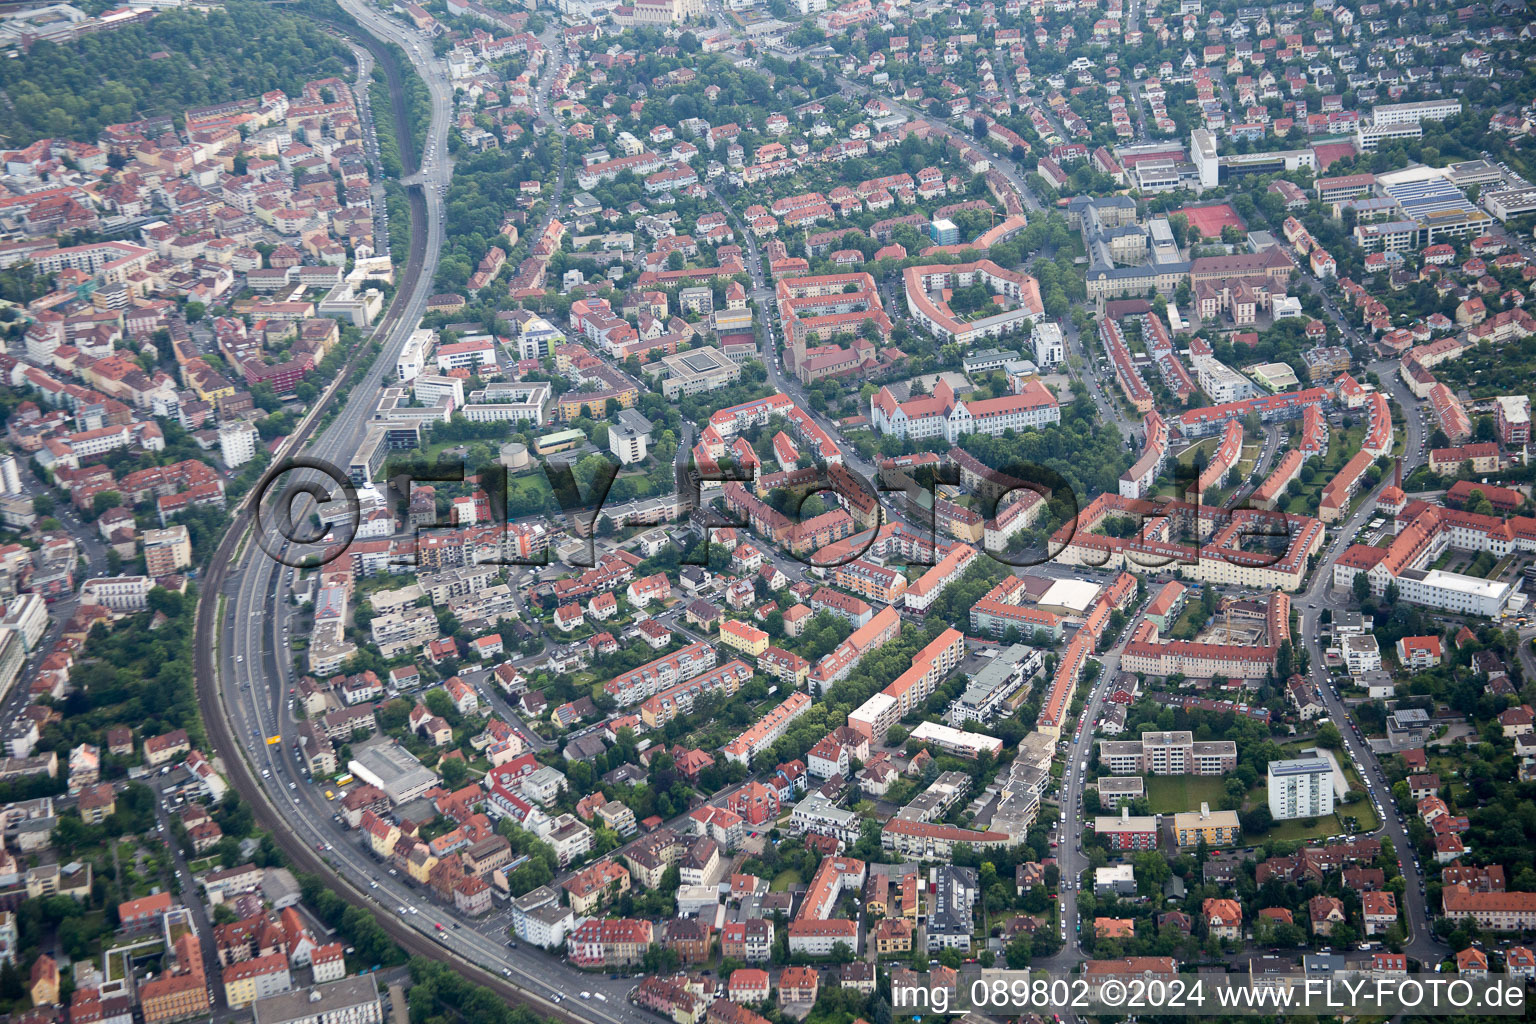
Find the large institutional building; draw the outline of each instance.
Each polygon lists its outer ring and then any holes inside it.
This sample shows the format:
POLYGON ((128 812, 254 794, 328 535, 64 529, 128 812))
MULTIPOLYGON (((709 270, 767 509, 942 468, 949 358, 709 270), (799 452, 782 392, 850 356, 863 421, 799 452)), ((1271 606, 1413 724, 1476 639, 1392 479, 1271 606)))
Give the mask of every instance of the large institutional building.
POLYGON ((1334 586, 1349 588, 1357 575, 1364 573, 1374 595, 1383 596, 1388 586, 1395 583, 1401 600, 1450 612, 1495 618, 1514 601, 1523 601, 1512 584, 1427 567, 1448 549, 1479 552, 1487 551, 1501 558, 1513 551, 1536 552, 1536 519, 1518 516, 1507 520, 1411 501, 1398 517, 1399 529, 1391 544, 1384 548, 1357 544, 1347 549, 1334 565, 1334 586))
POLYGON ((1060 422, 1060 413, 1056 396, 1037 380, 1025 381, 1017 393, 993 398, 967 400, 956 396, 949 384, 941 378, 930 396, 919 396, 898 402, 888 387, 883 386, 871 400, 871 421, 876 431, 905 439, 919 440, 941 436, 953 445, 964 435, 978 433, 999 436, 1009 430, 1019 431, 1060 422))
POLYGON ((864 366, 872 367, 878 358, 876 346, 861 334, 871 328, 884 344, 893 326, 884 311, 874 279, 867 272, 782 278, 776 286, 776 301, 785 332, 787 365, 805 382, 852 373, 864 366), (852 339, 849 345, 840 344, 836 339, 852 339))

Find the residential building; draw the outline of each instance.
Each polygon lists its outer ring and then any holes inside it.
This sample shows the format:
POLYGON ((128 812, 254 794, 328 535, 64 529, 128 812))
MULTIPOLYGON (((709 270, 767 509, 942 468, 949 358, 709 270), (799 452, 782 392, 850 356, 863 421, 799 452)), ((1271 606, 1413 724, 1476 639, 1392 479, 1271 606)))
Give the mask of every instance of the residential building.
POLYGON ((1268 762, 1268 798, 1270 813, 1275 820, 1287 820, 1325 817, 1333 812, 1334 802, 1333 769, 1327 757, 1314 756, 1268 762))

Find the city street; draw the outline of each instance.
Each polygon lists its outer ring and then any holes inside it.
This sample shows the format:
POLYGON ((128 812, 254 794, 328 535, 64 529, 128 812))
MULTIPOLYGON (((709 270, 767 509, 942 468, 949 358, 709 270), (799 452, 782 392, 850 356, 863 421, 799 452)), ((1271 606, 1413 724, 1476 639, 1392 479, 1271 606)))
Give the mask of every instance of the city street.
MULTIPOLYGON (((295 682, 289 650, 289 615, 285 601, 292 572, 251 542, 243 548, 244 563, 231 569, 225 583, 217 667, 224 680, 221 711, 227 715, 255 777, 260 776, 265 799, 279 809, 295 835, 322 856, 355 900, 373 903, 386 926, 402 924, 459 957, 511 982, 545 1015, 600 1024, 637 1024, 650 1018, 626 1002, 631 981, 581 973, 535 948, 509 946, 507 907, 478 922, 463 921, 375 859, 339 821, 321 786, 308 780, 292 749, 297 725, 290 696, 295 682), (579 991, 604 992, 607 1003, 564 998, 579 991)), ((311 447, 310 454, 343 466, 360 442, 380 384, 423 313, 442 243, 444 192, 453 172, 447 153, 447 127, 453 99, 444 68, 415 33, 357 0, 345 0, 344 6, 378 36, 398 43, 411 57, 432 95, 433 116, 419 170, 403 179, 425 198, 428 227, 421 267, 408 276, 389 313, 373 333, 384 349, 356 388, 357 400, 347 402, 311 447)), ((547 109, 550 83, 559 67, 559 50, 554 50, 540 80, 538 107, 547 109)), ((556 215, 564 182, 564 165, 546 218, 556 215)), ((267 545, 276 552, 290 547, 284 538, 275 535, 267 545)))
MULTIPOLYGON (((325 860, 340 892, 373 906, 380 919, 512 983, 538 1012, 600 1024, 641 1024, 654 1018, 628 1004, 631 979, 581 973, 539 949, 508 945, 509 911, 504 903, 478 922, 462 920, 373 856, 340 821, 335 806, 305 774, 292 746, 298 724, 290 697, 296 682, 289 650, 293 616, 287 600, 291 571, 250 542, 233 559, 220 589, 217 670, 224 682, 219 709, 240 741, 250 778, 303 844, 325 860), (608 1001, 562 1000, 577 991, 602 992, 608 1001)), ((363 437, 376 391, 425 308, 443 238, 443 197, 453 172, 446 139, 453 99, 445 68, 418 34, 358 0, 344 0, 344 6, 375 34, 399 44, 415 63, 431 93, 433 118, 419 166, 402 180, 417 190, 425 206, 424 255, 405 277, 400 293, 373 334, 383 351, 332 422, 311 442, 310 453, 344 466, 363 437)), ((1121 651, 1136 621, 1134 616, 1105 655, 1083 712, 1063 736, 1066 767, 1059 793, 1062 821, 1059 836, 1061 951, 1038 965, 1064 971, 1081 963, 1077 890, 1087 859, 1080 850, 1086 763, 1093 757, 1093 726, 1119 673, 1121 651)), ((1298 598, 1314 675, 1354 759, 1390 812, 1382 831, 1397 842, 1409 883, 1404 902, 1412 933, 1410 954, 1432 960, 1440 949, 1424 926, 1421 874, 1409 853, 1403 823, 1391 806, 1381 769, 1367 747, 1347 727, 1347 715, 1322 675, 1317 623, 1321 607, 1344 607, 1326 590, 1331 566, 1371 507, 1368 502, 1334 534, 1309 588, 1298 598)), ((783 330, 757 241, 736 218, 729 202, 716 190, 713 195, 747 249, 758 344, 771 386, 792 398, 833 438, 842 437, 835 423, 814 410, 803 384, 786 373, 777 350, 783 330)), ((1133 441, 1137 425, 1121 411, 1108 376, 1097 372, 1071 322, 1062 324, 1069 351, 1101 417, 1133 441)), ((561 134, 561 167, 538 233, 562 209, 569 160, 562 124, 550 116, 550 86, 562 64, 557 32, 534 94, 534 111, 542 124, 561 134)), ((463 674, 530 745, 542 751, 555 748, 520 719, 483 670, 463 674)), ((1406 452, 1412 460, 1422 439, 1423 421, 1387 363, 1372 368, 1409 412, 1406 452)), ((1044 212, 1011 159, 993 155, 993 164, 1018 191, 1033 216, 1044 212)), ((1104 582, 1104 574, 1080 567, 1050 564, 1034 568, 1040 575, 1104 582)), ((1267 470, 1279 448, 1279 432, 1266 427, 1254 466, 1255 478, 1267 470)), ((974 143, 944 121, 892 104, 957 141, 974 143)), ((843 442, 844 461, 871 482, 876 468, 843 442)), ((693 426, 684 427, 677 458, 681 470, 692 442, 693 426)), ((691 639, 676 608, 661 617, 670 628, 691 639)), ((839 79, 846 92, 863 95, 865 87, 839 79)), ((290 546, 278 537, 267 545, 278 552, 290 546)), ((719 805, 734 787, 710 796, 719 805)))
MULTIPOLYGON (((1331 585, 1334 562, 1352 542, 1355 534, 1375 513, 1375 496, 1393 481, 1388 473, 1374 490, 1360 498, 1356 511, 1344 522, 1334 525, 1307 588, 1293 598, 1293 606, 1300 611, 1302 635, 1310 657, 1311 678, 1344 742, 1345 752, 1369 786, 1368 796, 1381 804, 1384 824, 1377 834, 1391 838, 1398 854, 1406 884, 1402 899, 1402 912, 1410 938, 1403 951, 1423 963, 1436 963, 1449 949, 1432 936, 1422 887, 1426 879, 1408 839, 1405 822, 1396 806, 1379 760, 1367 742, 1350 726, 1351 718, 1327 676, 1320 637, 1322 609, 1343 610, 1353 606, 1353 593, 1335 594, 1331 585)), ((1425 460, 1418 453, 1426 431, 1420 402, 1409 393, 1395 372, 1395 363, 1384 361, 1369 366, 1405 413, 1406 422, 1402 466, 1404 479, 1425 460)))

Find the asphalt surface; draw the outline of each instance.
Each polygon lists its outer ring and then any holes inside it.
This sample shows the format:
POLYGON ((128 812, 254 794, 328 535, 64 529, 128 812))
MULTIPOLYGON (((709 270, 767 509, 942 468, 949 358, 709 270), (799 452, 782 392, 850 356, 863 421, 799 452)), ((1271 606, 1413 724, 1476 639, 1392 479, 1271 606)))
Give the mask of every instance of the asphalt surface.
MULTIPOLYGON (((1394 479, 1387 473, 1371 493, 1365 496, 1349 519, 1330 528, 1329 538, 1306 589, 1293 597, 1293 606, 1300 611, 1301 633, 1310 656, 1310 675, 1344 741, 1345 752, 1369 787, 1367 797, 1382 807, 1382 827, 1373 834, 1392 838, 1406 883, 1400 910, 1410 936, 1402 951, 1426 964, 1438 962, 1450 949, 1432 935, 1424 892, 1425 876, 1394 800, 1377 754, 1351 726, 1352 721, 1325 668, 1321 640, 1321 614, 1324 608, 1339 611, 1353 607, 1353 593, 1332 590, 1333 567, 1338 558, 1350 545, 1356 532, 1375 514, 1375 496, 1394 479)), ((1419 451, 1427 434, 1422 403, 1409 392, 1397 374, 1395 362, 1381 361, 1370 366, 1405 414, 1405 443, 1401 460, 1404 478, 1425 461, 1419 451)))
MULTIPOLYGON (((298 870, 322 875, 340 897, 374 912, 379 923, 407 952, 446 961, 474 981, 553 1019, 591 1024, 635 1024, 647 1018, 621 999, 628 985, 584 975, 556 963, 543 951, 506 947, 507 908, 501 904, 478 932, 394 877, 332 819, 336 812, 319 787, 304 779, 290 752, 295 724, 287 694, 292 668, 287 642, 290 614, 283 604, 288 567, 268 556, 267 550, 295 554, 268 521, 264 546, 255 542, 253 509, 258 490, 236 512, 235 522, 204 572, 197 624, 196 682, 210 737, 234 789, 250 803, 261 826, 270 831, 298 870), (606 989, 610 1003, 586 1002, 574 997, 579 991, 606 989), (283 740, 270 746, 264 739, 275 734, 283 740)), ((446 146, 453 95, 440 63, 413 33, 355 0, 344 0, 343 6, 379 38, 399 43, 417 66, 432 95, 432 118, 423 155, 414 151, 397 75, 389 75, 403 161, 413 171, 402 180, 412 192, 412 246, 391 308, 370 336, 383 350, 323 431, 316 428, 325 412, 337 399, 337 388, 331 387, 287 442, 278 459, 301 451, 344 468, 364 434, 380 387, 425 308, 443 239, 442 189, 453 173, 446 146)), ((358 39, 387 70, 394 64, 384 48, 365 37, 358 39)))
MULTIPOLYGON (((548 1016, 601 1024, 639 1024, 654 1018, 626 1003, 630 981, 581 973, 540 950, 506 946, 507 908, 499 903, 490 919, 464 923, 379 863, 334 819, 335 808, 292 758, 293 717, 288 690, 293 681, 284 567, 246 538, 253 518, 247 503, 205 574, 198 626, 197 678, 212 740, 234 785, 301 870, 322 873, 342 897, 373 910, 384 928, 410 952, 447 960, 469 977, 548 1016), (604 992, 607 1002, 579 1000, 581 991, 604 992)), ((345 466, 366 428, 379 387, 425 307, 443 238, 442 191, 452 174, 446 140, 453 95, 430 46, 401 24, 354 0, 342 5, 377 37, 398 42, 421 71, 431 91, 433 116, 425 154, 405 153, 412 143, 402 130, 402 157, 414 171, 403 180, 412 187, 413 247, 390 310, 372 336, 384 350, 324 431, 315 430, 316 416, 335 396, 327 396, 290 440, 290 452, 309 444, 308 454, 345 466)), ((1076 883, 1087 861, 1076 849, 1084 784, 1081 763, 1090 756, 1091 724, 1099 715, 1108 684, 1117 676, 1119 651, 1130 626, 1106 655, 1084 713, 1066 738, 1069 776, 1060 790, 1063 824, 1058 855, 1064 883, 1059 906, 1068 944, 1042 966, 1070 966, 1083 958, 1076 944, 1076 883)), ((743 231, 760 319, 757 329, 771 383, 810 411, 804 390, 779 364, 771 294, 755 239, 743 231)), ((1335 539, 1305 594, 1298 596, 1314 671, 1322 682, 1316 615, 1322 606, 1347 607, 1326 592, 1333 559, 1347 544, 1335 539)), ((1413 934, 1407 952, 1423 961, 1444 949, 1428 938, 1418 869, 1405 855, 1405 911, 1413 934)), ((1349 753, 1381 795, 1387 788, 1373 754, 1344 728, 1349 753)), ((542 76, 534 111, 547 123, 549 81, 561 62, 553 53, 542 76)), ((994 165, 1017 186, 1031 212, 1040 210, 1017 168, 994 156, 994 165)), ((1410 410, 1408 457, 1414 458, 1423 427, 1411 396, 1395 395, 1410 410)), ((1385 829, 1404 855, 1410 854, 1401 820, 1388 799, 1385 829)), ((1348 722, 1341 703, 1325 684, 1320 688, 1336 722, 1348 722)), ((1049 576, 1093 578, 1072 567, 1041 566, 1049 576)), ((850 467, 874 479, 874 468, 845 447, 850 467)), ((398 124, 407 125, 395 76, 390 78, 398 124)), ((966 138, 942 121, 907 110, 955 138, 966 138)), ((550 214, 558 208, 568 161, 564 160, 550 214)), ((812 412, 818 423, 836 438, 836 425, 812 412)), ((1108 417, 1125 427, 1123 418, 1109 402, 1108 417)), ((393 64, 378 49, 369 47, 387 70, 393 64)), ((1350 536, 1363 510, 1337 536, 1350 536)), ((279 537, 267 545, 277 551, 287 547, 279 537)), ((1096 388, 1095 403, 1109 398, 1096 388)), ((1396 381, 1390 368, 1379 376, 1396 381)), ((1266 438, 1264 461, 1273 451, 1266 438)))

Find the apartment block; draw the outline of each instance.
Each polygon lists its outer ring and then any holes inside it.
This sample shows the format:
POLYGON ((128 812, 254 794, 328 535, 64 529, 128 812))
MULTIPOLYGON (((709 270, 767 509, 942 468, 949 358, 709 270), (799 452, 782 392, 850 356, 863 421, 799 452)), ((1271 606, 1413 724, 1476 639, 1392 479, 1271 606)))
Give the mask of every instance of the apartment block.
POLYGON ((1180 775, 1221 776, 1235 769, 1237 753, 1234 741, 1194 741, 1191 731, 1145 732, 1138 741, 1100 740, 1100 760, 1111 773, 1119 775, 1180 775))

